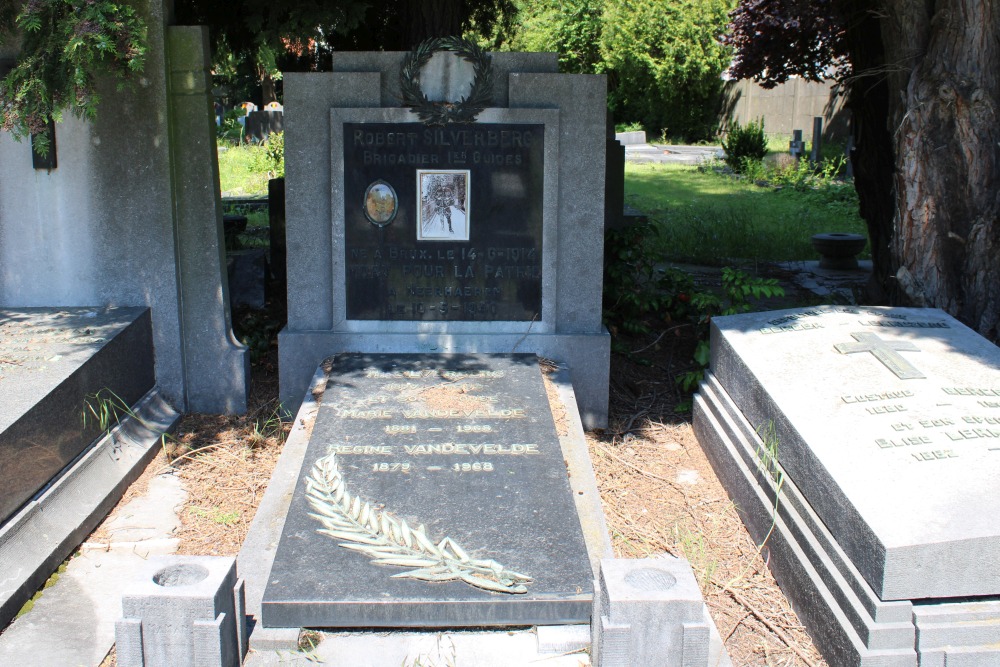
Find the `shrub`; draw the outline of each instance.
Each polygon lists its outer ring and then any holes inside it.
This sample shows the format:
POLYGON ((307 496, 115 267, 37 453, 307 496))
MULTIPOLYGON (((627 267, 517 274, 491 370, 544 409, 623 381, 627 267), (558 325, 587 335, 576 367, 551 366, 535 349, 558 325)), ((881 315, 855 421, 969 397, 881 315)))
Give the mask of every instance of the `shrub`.
POLYGON ((269 135, 263 145, 264 149, 264 153, 268 162, 268 170, 270 178, 281 178, 285 176, 284 159, 284 143, 283 132, 276 132, 269 135))
POLYGON ((759 164, 767 154, 767 137, 765 136, 763 120, 759 119, 742 126, 737 122, 731 122, 727 129, 727 135, 721 144, 725 154, 725 162, 734 172, 741 174, 759 164))

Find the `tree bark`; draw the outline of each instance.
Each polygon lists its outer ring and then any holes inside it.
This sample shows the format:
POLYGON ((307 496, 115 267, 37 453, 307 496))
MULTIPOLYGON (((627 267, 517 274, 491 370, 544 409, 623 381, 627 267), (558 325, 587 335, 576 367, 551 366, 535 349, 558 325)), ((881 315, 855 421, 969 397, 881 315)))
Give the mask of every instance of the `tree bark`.
POLYGON ((277 96, 275 82, 270 72, 265 69, 259 73, 262 95, 262 107, 272 102, 277 102, 277 96))
POLYGON ((408 0, 405 4, 408 29, 407 34, 410 44, 405 48, 412 48, 424 40, 435 37, 460 36, 462 29, 462 19, 464 15, 462 0, 408 0))
POLYGON ((867 296, 870 303, 885 304, 895 300, 895 273, 897 269, 891 252, 892 226, 896 198, 894 178, 895 164, 892 141, 886 120, 889 112, 889 88, 885 72, 885 52, 882 45, 881 22, 871 10, 868 0, 846 0, 842 5, 841 21, 845 28, 847 47, 855 75, 843 83, 847 89, 846 105, 852 113, 851 125, 854 149, 851 155, 855 184, 859 199, 861 217, 866 221, 874 269, 867 296))
POLYGON ((893 303, 942 308, 994 341, 1000 340, 1000 117, 1000 4, 994 0, 883 0, 886 12, 882 18, 882 37, 886 52, 889 114, 888 120, 895 160, 895 202, 887 267, 894 275, 893 303))

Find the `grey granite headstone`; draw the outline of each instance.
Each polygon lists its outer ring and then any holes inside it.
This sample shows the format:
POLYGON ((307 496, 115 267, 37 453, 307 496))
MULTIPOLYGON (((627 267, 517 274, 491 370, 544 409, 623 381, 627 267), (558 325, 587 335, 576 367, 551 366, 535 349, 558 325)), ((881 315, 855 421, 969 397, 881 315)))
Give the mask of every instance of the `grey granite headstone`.
MULTIPOLYGON (((603 273, 606 89, 603 76, 558 74, 553 54, 492 54, 495 79, 493 102, 470 123, 427 126, 413 110, 400 106, 400 69, 406 53, 342 53, 334 57, 332 73, 290 74, 285 79, 288 125, 286 135, 288 256, 288 324, 279 336, 281 399, 286 408, 294 411, 316 366, 329 355, 344 352, 389 353, 534 353, 568 366, 584 425, 606 425, 610 339, 601 320, 601 284, 603 273)), ((423 92, 434 97, 454 98, 471 85, 466 61, 443 52, 424 67, 419 78, 423 92)))
POLYGON ((535 355, 341 355, 335 361, 264 594, 262 616, 265 627, 468 627, 586 622, 590 615, 593 575, 535 355))
MULTIPOLYGON (((97 416, 106 409, 120 418, 154 385, 150 314, 146 308, 0 308, 0 433, 0 525, 103 433, 97 416)), ((116 426, 115 418, 107 426, 116 426)))
POLYGON ((1000 499, 994 491, 1000 487, 1000 349, 937 309, 824 307, 720 317, 713 321, 711 371, 695 402, 694 427, 724 484, 739 504, 754 539, 766 541, 772 569, 831 664, 914 665, 918 655, 957 655, 977 655, 975 665, 995 664, 1000 654, 987 634, 970 632, 970 619, 977 618, 980 630, 1000 625, 996 604, 1000 599, 1000 499))

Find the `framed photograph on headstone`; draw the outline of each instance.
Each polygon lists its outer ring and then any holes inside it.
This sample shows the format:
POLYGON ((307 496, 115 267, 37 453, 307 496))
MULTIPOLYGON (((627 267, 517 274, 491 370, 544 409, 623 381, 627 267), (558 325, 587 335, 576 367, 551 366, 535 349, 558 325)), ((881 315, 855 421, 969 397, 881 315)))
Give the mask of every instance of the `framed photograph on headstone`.
POLYGON ((391 185, 380 179, 373 182, 367 187, 364 197, 364 213, 369 222, 379 227, 383 227, 392 222, 398 210, 398 197, 391 185))
POLYGON ((417 241, 468 241, 470 237, 470 170, 417 170, 417 241))

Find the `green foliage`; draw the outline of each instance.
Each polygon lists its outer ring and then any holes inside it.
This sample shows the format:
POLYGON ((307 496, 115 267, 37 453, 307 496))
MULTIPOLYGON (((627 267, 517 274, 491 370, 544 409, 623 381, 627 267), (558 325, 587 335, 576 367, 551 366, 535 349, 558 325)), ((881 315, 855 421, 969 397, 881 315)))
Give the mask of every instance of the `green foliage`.
POLYGON ((513 51, 544 52, 554 52, 558 54, 561 71, 569 73, 597 73, 601 71, 600 38, 603 26, 602 19, 605 4, 604 0, 519 0, 517 4, 520 22, 519 29, 508 45, 513 51))
POLYGON ((216 126, 216 132, 217 142, 232 145, 237 145, 242 143, 245 132, 245 126, 238 120, 245 115, 243 109, 239 108, 235 108, 228 111, 223 115, 221 124, 216 126))
POLYGON ((692 391, 701 380, 709 362, 708 327, 712 317, 747 312, 759 302, 786 294, 776 279, 751 276, 740 270, 728 267, 721 270, 721 293, 698 289, 692 276, 677 268, 665 266, 655 241, 662 228, 654 222, 648 221, 606 231, 603 306, 603 320, 613 338, 612 349, 616 352, 629 354, 635 362, 642 363, 642 359, 626 348, 620 340, 621 334, 650 334, 655 329, 690 326, 695 328, 699 339, 693 355, 697 369, 678 375, 677 381, 685 391, 692 391))
POLYGON ((631 122, 627 123, 620 123, 616 124, 615 129, 616 134, 617 133, 638 131, 642 131, 644 129, 641 123, 635 122, 631 122))
POLYGON ((619 121, 638 121, 652 134, 663 131, 690 141, 706 139, 714 134, 717 101, 722 85, 721 74, 729 66, 729 51, 717 41, 728 20, 728 13, 734 6, 733 0, 680 0, 668 3, 661 0, 607 0, 604 4, 600 50, 602 62, 600 69, 609 75, 609 105, 619 121))
POLYGON ((519 29, 505 47, 514 50, 558 52, 561 71, 573 73, 606 73, 609 81, 609 105, 618 122, 639 124, 654 136, 662 132, 691 141, 706 139, 714 134, 715 112, 722 83, 721 74, 729 62, 728 50, 719 43, 717 37, 724 31, 728 13, 735 4, 734 0, 681 0, 669 3, 662 0, 518 0, 519 29))
POLYGON ((768 153, 768 139, 764 132, 763 119, 759 119, 742 126, 736 121, 731 122, 727 128, 726 137, 722 143, 726 163, 734 172, 741 174, 759 164, 768 153))
POLYGON ((262 145, 265 162, 269 178, 283 178, 285 174, 284 159, 284 141, 283 132, 278 132, 270 134, 262 145))
MULTIPOLYGON (((0 129, 11 132, 17 140, 36 133, 35 150, 44 156, 49 151, 48 138, 40 134, 52 120, 59 121, 66 110, 79 117, 94 119, 100 98, 94 86, 98 75, 110 74, 117 79, 121 90, 129 77, 143 70, 147 48, 146 24, 130 5, 106 0, 30 0, 23 4, 13 19, 13 31, 5 35, 8 40, 15 32, 21 36, 20 54, 13 68, 0 83, 0 129)), ((0 42, 5 38, 3 21, 9 21, 17 2, 13 0, 0 0, 0 42)))
POLYGON ((722 295, 709 292, 697 292, 692 299, 692 304, 699 314, 699 339, 693 357, 699 368, 679 375, 676 381, 686 391, 694 391, 702 380, 710 359, 709 334, 709 323, 713 317, 743 313, 752 310, 757 302, 784 296, 785 292, 776 279, 751 276, 740 270, 725 266, 722 270, 722 295))
POLYGON ((218 152, 221 191, 227 196, 243 196, 266 195, 268 191, 268 180, 285 176, 283 133, 274 133, 262 144, 245 144, 236 146, 220 147, 218 152))
POLYGON ((233 326, 236 338, 250 350, 251 364, 257 364, 276 343, 278 331, 282 328, 283 324, 274 314, 266 310, 243 309, 235 314, 233 326))
POLYGON ((809 241, 813 234, 824 232, 868 233, 859 215, 857 194, 852 184, 833 179, 823 180, 810 176, 808 184, 800 188, 757 183, 758 179, 736 178, 719 172, 715 163, 703 166, 640 164, 626 163, 626 202, 654 219, 661 230, 650 238, 656 249, 666 260, 722 267, 744 259, 754 262, 794 261, 818 258, 809 241))
POLYGON ((649 221, 635 223, 625 228, 607 231, 605 239, 605 254, 603 308, 604 323, 614 336, 621 331, 631 333, 650 333, 651 319, 655 319, 662 323, 684 318, 689 315, 694 284, 690 276, 682 271, 658 265, 661 259, 654 251, 650 238, 659 235, 661 227, 649 221))

